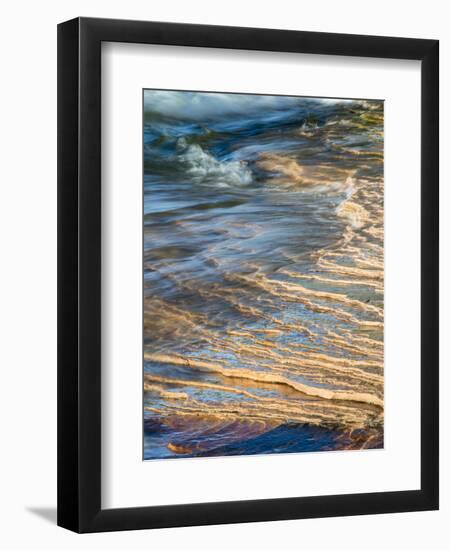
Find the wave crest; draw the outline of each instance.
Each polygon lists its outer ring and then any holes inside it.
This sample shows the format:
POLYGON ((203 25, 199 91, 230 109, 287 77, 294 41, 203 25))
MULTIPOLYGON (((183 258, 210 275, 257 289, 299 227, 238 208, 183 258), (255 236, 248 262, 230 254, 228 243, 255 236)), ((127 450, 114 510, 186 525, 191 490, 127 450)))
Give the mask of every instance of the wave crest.
POLYGON ((208 184, 212 184, 220 186, 237 186, 250 184, 252 180, 252 173, 245 163, 241 161, 219 161, 209 153, 203 150, 201 146, 196 144, 187 145, 185 138, 180 138, 177 143, 177 151, 181 153, 178 160, 183 164, 186 172, 195 183, 208 184))

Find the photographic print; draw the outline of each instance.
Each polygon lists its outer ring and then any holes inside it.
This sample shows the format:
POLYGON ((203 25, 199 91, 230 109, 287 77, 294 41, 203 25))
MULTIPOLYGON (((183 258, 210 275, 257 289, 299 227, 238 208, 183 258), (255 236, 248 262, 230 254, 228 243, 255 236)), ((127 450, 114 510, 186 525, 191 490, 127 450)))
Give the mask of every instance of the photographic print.
POLYGON ((384 232, 383 228, 384 152, 384 101, 161 90, 143 90, 143 322, 144 460, 153 459, 383 449, 384 403, 383 320, 384 232))

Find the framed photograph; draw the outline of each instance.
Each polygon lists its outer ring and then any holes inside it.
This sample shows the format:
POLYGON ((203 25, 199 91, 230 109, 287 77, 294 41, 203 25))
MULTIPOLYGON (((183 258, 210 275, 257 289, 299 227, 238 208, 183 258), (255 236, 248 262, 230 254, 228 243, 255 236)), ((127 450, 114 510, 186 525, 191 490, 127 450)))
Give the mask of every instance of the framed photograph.
POLYGON ((79 532, 89 532, 428 510, 438 509, 438 41, 430 40, 150 22, 77 18, 58 26, 58 525, 79 532))

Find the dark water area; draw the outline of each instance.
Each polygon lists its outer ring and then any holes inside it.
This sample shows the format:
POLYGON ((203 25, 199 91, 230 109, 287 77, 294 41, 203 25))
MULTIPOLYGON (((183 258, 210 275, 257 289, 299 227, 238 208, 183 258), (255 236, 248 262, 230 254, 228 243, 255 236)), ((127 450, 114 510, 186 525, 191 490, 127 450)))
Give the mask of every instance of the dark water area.
POLYGON ((144 459, 377 448, 383 446, 383 102, 374 101, 345 101, 305 98, 153 91, 144 93, 144 459))

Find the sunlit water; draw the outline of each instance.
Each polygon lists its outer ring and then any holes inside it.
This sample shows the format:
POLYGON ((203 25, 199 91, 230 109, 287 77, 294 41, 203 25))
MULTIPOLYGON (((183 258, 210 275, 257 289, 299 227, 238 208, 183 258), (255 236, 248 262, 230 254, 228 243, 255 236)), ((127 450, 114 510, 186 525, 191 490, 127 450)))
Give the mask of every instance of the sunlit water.
POLYGON ((383 103, 372 101, 336 101, 281 97, 145 91, 144 104, 144 459, 154 458, 376 448, 383 446, 383 103))

